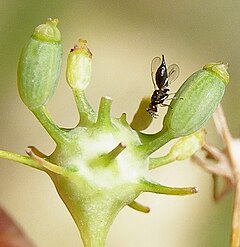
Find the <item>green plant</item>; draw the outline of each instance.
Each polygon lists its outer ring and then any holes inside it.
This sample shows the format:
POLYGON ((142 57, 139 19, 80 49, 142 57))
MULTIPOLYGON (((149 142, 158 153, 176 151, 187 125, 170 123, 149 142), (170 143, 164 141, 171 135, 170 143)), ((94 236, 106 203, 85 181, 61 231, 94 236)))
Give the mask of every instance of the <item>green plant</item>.
POLYGON ((56 148, 50 156, 46 156, 34 147, 28 147, 26 150, 28 157, 0 150, 0 157, 13 160, 47 173, 54 183, 59 194, 72 216, 79 229, 85 247, 100 247, 104 246, 107 233, 116 215, 123 207, 127 205, 141 212, 148 212, 149 208, 138 203, 134 200, 143 192, 149 192, 172 195, 185 195, 197 193, 196 187, 176 188, 164 186, 152 180, 149 175, 149 170, 165 165, 174 161, 188 158, 202 147, 205 134, 201 128, 212 114, 221 100, 228 80, 227 66, 221 63, 213 63, 205 65, 203 69, 196 72, 185 81, 174 97, 163 120, 163 128, 155 134, 146 134, 142 132, 151 122, 152 118, 146 111, 145 105, 149 103, 149 98, 144 98, 131 124, 126 121, 126 113, 118 118, 111 118, 110 111, 112 100, 108 97, 101 97, 98 114, 92 109, 85 96, 85 91, 90 82, 92 54, 86 45, 86 41, 82 40, 70 52, 67 64, 67 81, 73 92, 80 117, 78 125, 72 129, 63 129, 54 123, 46 108, 46 104, 53 94, 59 77, 62 53, 60 32, 57 28, 57 20, 49 19, 46 24, 39 25, 24 48, 19 61, 18 72, 18 88, 22 101, 36 117, 56 143, 56 148), (157 158, 150 158, 151 154, 170 141, 181 137, 172 147, 167 155, 157 158))

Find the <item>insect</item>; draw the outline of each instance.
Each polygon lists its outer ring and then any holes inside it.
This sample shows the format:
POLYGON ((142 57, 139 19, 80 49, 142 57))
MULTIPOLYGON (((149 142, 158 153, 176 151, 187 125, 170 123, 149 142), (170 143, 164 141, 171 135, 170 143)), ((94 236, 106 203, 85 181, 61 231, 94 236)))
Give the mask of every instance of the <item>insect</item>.
POLYGON ((180 70, 178 66, 179 65, 174 64, 170 65, 167 69, 166 63, 164 57, 164 55, 162 55, 162 60, 160 57, 156 57, 152 60, 151 67, 151 74, 152 80, 154 87, 154 91, 151 97, 151 101, 148 106, 147 111, 152 117, 157 118, 158 114, 157 113, 157 106, 160 105, 161 107, 168 106, 170 106, 164 103, 164 102, 169 96, 169 84, 175 80, 176 80, 179 75, 180 70))

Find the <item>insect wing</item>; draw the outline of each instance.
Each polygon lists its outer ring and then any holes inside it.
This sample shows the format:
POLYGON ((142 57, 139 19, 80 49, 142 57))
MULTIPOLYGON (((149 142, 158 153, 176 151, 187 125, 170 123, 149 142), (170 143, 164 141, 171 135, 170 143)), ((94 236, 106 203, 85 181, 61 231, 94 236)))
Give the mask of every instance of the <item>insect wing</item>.
POLYGON ((151 63, 151 75, 153 84, 155 89, 157 88, 156 81, 156 73, 162 61, 163 60, 159 57, 155 57, 155 59, 154 57, 151 63))
POLYGON ((178 65, 177 64, 173 64, 169 66, 168 69, 168 80, 169 84, 170 84, 177 79, 180 73, 180 69, 178 65))
POLYGON ((162 61, 158 69, 157 68, 155 79, 156 77, 156 85, 157 85, 159 89, 163 89, 164 87, 168 87, 168 76, 166 64, 164 57, 164 55, 162 55, 162 61))

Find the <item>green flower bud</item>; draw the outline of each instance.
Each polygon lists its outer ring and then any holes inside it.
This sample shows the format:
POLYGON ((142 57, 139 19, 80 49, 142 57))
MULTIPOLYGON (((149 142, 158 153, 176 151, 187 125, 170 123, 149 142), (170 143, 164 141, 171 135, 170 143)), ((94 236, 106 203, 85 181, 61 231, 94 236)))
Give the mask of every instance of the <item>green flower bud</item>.
POLYGON ((191 157, 195 152, 202 148, 205 139, 206 133, 204 129, 200 129, 192 134, 179 138, 177 142, 172 146, 168 154, 165 155, 161 157, 155 158, 150 158, 149 167, 149 169, 154 169, 173 162, 177 160, 184 160, 191 157))
POLYGON ((89 83, 91 78, 91 65, 92 55, 90 51, 86 45, 86 40, 79 39, 79 45, 74 47, 70 52, 68 56, 67 65, 66 75, 68 84, 72 89, 76 89, 85 90, 89 83))
POLYGON ((191 134, 201 128, 203 125, 210 117, 220 102, 224 94, 225 87, 229 80, 229 76, 227 70, 227 65, 220 63, 213 63, 205 65, 203 69, 196 72, 187 79, 179 89, 171 103, 163 122, 163 130, 168 131, 172 137, 176 137, 185 136, 191 134))
POLYGON ((203 129, 200 130, 192 134, 181 138, 172 146, 170 151, 169 154, 172 157, 174 157, 174 160, 184 160, 190 157, 203 146, 204 141, 206 133, 203 129))
POLYGON ((60 73, 61 63, 62 50, 61 41, 61 37, 60 32, 57 27, 58 19, 48 19, 46 23, 41 25, 36 28, 30 39, 23 49, 19 60, 17 77, 18 81, 18 88, 20 96, 22 100, 28 108, 32 110, 41 106, 45 105, 52 96, 56 88, 60 73))
POLYGON ((226 85, 228 84, 229 80, 229 75, 227 70, 228 66, 228 64, 218 63, 208 63, 210 64, 206 64, 203 68, 204 69, 213 72, 211 73, 215 73, 215 75, 221 78, 226 85))

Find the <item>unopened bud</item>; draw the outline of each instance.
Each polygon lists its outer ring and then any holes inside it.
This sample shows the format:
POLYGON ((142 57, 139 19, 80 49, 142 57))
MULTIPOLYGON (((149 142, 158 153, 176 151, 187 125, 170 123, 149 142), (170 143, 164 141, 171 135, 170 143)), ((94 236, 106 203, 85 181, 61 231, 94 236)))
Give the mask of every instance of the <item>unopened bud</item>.
POLYGON ((18 69, 18 88, 20 96, 22 100, 29 109, 34 109, 39 107, 45 105, 52 96, 56 88, 58 80, 60 75, 61 63, 62 50, 61 41, 61 37, 60 32, 57 27, 58 19, 48 19, 46 23, 41 25, 36 28, 33 34, 28 42, 23 49, 19 60, 18 69))
POLYGON ((212 63, 204 66, 204 68, 196 72, 187 79, 180 88, 177 92, 169 107, 164 119, 163 123, 163 127, 166 131, 170 132, 173 137, 179 137, 189 135, 193 133, 202 127, 211 116, 214 111, 219 104, 224 94, 225 87, 229 80, 229 76, 227 70, 227 65, 220 63, 212 63))
POLYGON ((92 55, 90 51, 86 45, 86 40, 79 39, 79 45, 76 45, 70 52, 68 56, 67 65, 67 69, 66 73, 67 81, 69 85, 72 89, 76 89, 85 90, 87 87, 90 81, 91 77, 91 65, 92 55))
POLYGON ((170 151, 170 154, 172 158, 173 156, 175 160, 182 160, 186 159, 190 157, 203 146, 206 133, 203 129, 200 130, 190 135, 180 138, 172 147, 170 151))

